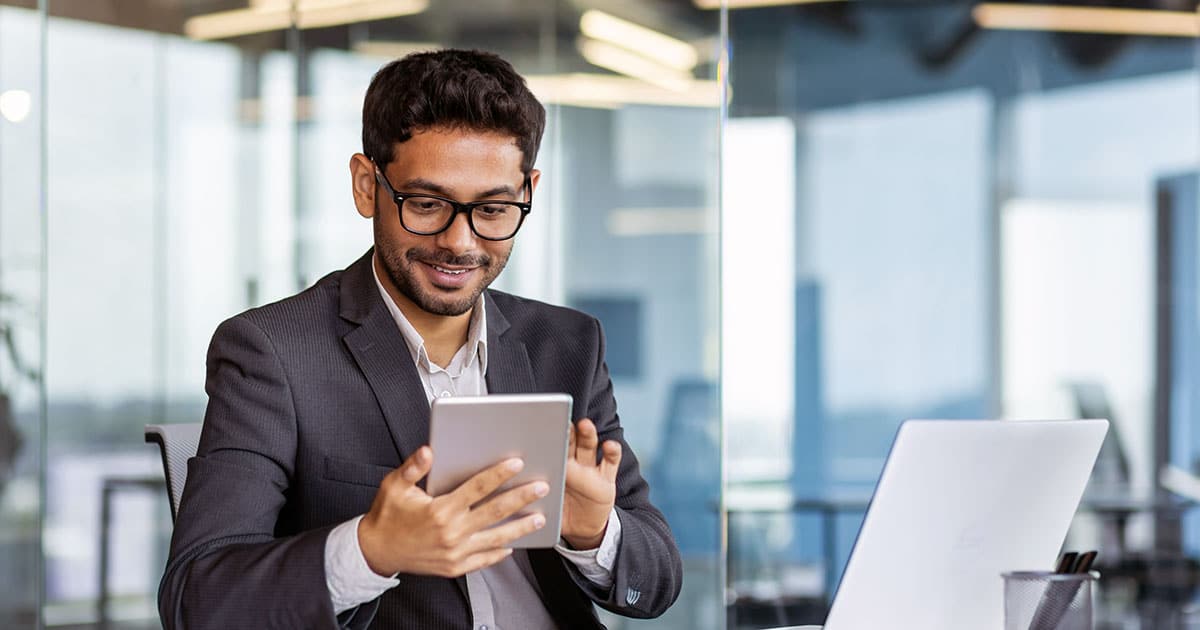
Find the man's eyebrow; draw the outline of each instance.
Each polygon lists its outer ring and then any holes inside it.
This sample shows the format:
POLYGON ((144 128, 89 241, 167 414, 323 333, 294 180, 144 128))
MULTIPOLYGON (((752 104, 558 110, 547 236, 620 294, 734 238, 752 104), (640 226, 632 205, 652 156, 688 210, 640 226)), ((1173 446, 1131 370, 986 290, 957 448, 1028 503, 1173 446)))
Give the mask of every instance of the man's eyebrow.
MULTIPOLYGON (((399 191, 404 192, 419 191, 428 192, 445 197, 451 197, 450 191, 444 187, 434 182, 421 178, 413 178, 402 183, 398 189, 399 191)), ((482 200, 494 198, 503 195, 515 198, 518 193, 511 185, 502 185, 484 191, 475 198, 482 200)))

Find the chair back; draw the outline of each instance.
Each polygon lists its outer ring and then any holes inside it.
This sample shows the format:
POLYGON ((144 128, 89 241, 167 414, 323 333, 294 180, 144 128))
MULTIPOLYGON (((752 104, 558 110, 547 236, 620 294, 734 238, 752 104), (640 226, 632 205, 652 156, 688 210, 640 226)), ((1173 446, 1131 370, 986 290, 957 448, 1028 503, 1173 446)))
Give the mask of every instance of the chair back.
POLYGON ((202 423, 191 423, 164 424, 158 425, 146 425, 144 434, 146 443, 156 443, 160 449, 173 522, 177 516, 187 474, 187 461, 197 453, 202 423))

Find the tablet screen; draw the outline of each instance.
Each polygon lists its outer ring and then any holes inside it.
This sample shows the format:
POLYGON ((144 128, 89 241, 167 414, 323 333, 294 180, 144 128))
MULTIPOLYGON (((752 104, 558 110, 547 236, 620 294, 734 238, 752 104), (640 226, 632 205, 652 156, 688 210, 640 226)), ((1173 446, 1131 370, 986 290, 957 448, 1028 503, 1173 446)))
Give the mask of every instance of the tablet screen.
POLYGON ((547 482, 551 491, 508 520, 540 511, 546 518, 546 526, 513 542, 512 548, 552 547, 559 541, 572 399, 568 394, 499 394, 486 396, 437 398, 431 405, 430 441, 435 461, 428 477, 427 492, 436 497, 451 491, 482 470, 511 457, 521 457, 525 463, 524 469, 496 492, 538 480, 547 482))

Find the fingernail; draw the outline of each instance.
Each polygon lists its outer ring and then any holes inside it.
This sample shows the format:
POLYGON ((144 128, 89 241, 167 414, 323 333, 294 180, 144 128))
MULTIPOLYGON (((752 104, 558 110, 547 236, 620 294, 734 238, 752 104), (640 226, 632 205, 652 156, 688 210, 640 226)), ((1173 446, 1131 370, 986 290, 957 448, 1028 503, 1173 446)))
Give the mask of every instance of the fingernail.
POLYGON ((520 458, 515 458, 510 460, 506 463, 506 467, 511 471, 516 472, 520 471, 523 467, 523 462, 520 458))
POLYGON ((534 485, 534 491, 535 495, 539 497, 543 497, 547 495, 549 491, 548 483, 539 482, 534 485))
POLYGON ((539 514, 534 516, 533 521, 534 527, 538 529, 544 527, 545 523, 545 519, 543 515, 539 514))

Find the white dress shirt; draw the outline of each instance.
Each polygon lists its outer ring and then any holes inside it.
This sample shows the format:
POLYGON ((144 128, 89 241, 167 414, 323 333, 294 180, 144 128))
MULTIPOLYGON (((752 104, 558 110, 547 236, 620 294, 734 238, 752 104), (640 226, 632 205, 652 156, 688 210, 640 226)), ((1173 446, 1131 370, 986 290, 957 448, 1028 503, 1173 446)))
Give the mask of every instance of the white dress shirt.
MULTIPOLYGON (((465 575, 475 630, 552 630, 556 627, 542 603, 538 586, 524 550, 515 550, 512 556, 497 564, 465 575)), ((482 294, 472 313, 467 343, 459 349, 445 368, 430 361, 421 337, 387 293, 376 274, 375 279, 382 298, 410 349, 430 402, 436 397, 486 394, 487 344, 486 314, 482 294)), ((371 570, 367 564, 358 541, 357 528, 362 515, 336 526, 328 536, 325 549, 326 581, 335 612, 339 613, 374 599, 401 582, 395 577, 383 577, 371 570)), ((613 582, 612 571, 621 534, 620 520, 615 509, 610 514, 607 529, 599 548, 588 550, 572 550, 561 541, 554 549, 577 567, 581 574, 601 588, 609 588, 613 582)))

